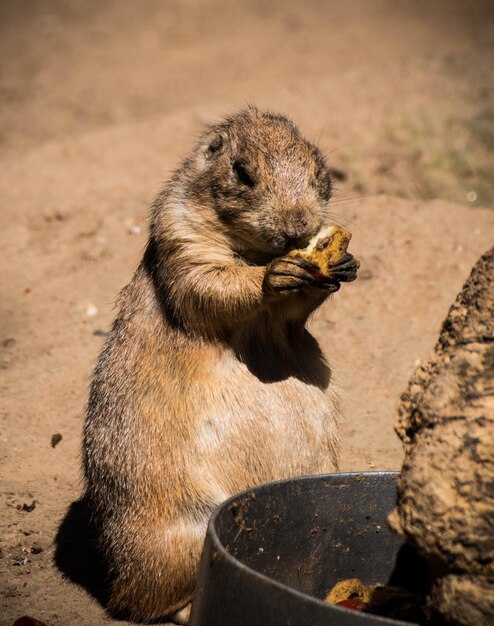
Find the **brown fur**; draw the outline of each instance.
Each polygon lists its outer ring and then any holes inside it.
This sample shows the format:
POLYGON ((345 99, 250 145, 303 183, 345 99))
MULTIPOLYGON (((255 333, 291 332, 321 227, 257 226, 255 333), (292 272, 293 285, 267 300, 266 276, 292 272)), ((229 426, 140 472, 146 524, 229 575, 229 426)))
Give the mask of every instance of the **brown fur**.
MULTIPOLYGON (((190 602, 207 521, 213 509, 226 498, 253 485, 292 476, 332 471, 337 467, 338 400, 328 366, 317 343, 304 327, 308 316, 340 284, 317 286, 303 264, 282 256, 299 241, 312 237, 329 218, 330 177, 322 156, 287 119, 250 108, 207 130, 192 155, 183 163, 154 203, 148 246, 140 266, 118 300, 119 312, 95 369, 84 432, 83 453, 86 492, 101 530, 102 545, 113 574, 110 611, 139 620, 171 617, 190 602)), ((187 608, 173 619, 186 621, 187 608)))

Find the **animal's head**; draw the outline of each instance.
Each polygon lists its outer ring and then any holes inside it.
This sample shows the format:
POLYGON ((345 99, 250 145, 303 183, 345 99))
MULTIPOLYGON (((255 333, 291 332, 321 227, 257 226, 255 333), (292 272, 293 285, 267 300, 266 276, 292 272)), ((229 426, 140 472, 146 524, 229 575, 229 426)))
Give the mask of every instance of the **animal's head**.
POLYGON ((284 116, 261 112, 252 106, 208 130, 202 137, 189 169, 190 197, 196 203, 212 206, 226 232, 242 246, 265 254, 279 255, 291 249, 304 246, 326 220, 328 215, 328 203, 331 196, 331 178, 323 157, 317 147, 303 137, 293 123, 284 116))

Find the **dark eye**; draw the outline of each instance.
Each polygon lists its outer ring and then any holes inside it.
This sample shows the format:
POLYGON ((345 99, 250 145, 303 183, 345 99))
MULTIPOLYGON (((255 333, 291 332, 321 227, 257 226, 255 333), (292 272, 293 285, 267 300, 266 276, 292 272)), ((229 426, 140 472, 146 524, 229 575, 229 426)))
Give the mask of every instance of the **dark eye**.
POLYGON ((233 169, 240 183, 247 186, 251 188, 255 186, 255 183, 251 176, 249 175, 244 166, 241 162, 236 161, 233 165, 233 169))

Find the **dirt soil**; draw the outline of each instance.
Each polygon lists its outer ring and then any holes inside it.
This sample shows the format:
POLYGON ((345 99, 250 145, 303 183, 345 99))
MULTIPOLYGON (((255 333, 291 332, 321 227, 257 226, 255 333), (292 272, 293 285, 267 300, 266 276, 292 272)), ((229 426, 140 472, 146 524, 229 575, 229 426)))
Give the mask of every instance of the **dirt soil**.
POLYGON ((445 315, 478 257, 492 245, 494 232, 494 8, 490 0, 427 0, 277 1, 92 1, 4 0, 0 5, 0 243, 2 251, 2 296, 0 300, 1 471, 0 562, 0 626, 10 626, 17 617, 27 613, 53 626, 113 624, 93 595, 64 576, 54 563, 55 537, 70 506, 80 496, 80 438, 90 371, 112 320, 115 295, 128 282, 145 246, 147 210, 161 184, 190 148, 201 126, 249 102, 287 114, 326 151, 330 164, 343 172, 333 202, 336 219, 354 232, 350 250, 363 261, 359 280, 342 288, 316 315, 311 324, 344 390, 346 419, 343 430, 342 470, 399 469, 403 452, 392 426, 399 397, 418 362, 429 357, 445 315))

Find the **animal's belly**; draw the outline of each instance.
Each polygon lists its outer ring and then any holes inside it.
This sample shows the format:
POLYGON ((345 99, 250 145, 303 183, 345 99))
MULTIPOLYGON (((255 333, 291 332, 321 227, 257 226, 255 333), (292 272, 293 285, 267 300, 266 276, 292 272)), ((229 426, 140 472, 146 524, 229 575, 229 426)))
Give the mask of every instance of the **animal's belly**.
POLYGON ((321 389, 296 377, 291 377, 273 382, 264 382, 250 372, 244 365, 237 362, 225 371, 220 368, 214 373, 219 375, 216 381, 209 380, 208 400, 199 411, 194 446, 201 467, 210 480, 218 482, 227 495, 256 484, 298 475, 335 470, 337 433, 337 397, 331 386, 327 389, 321 389))

